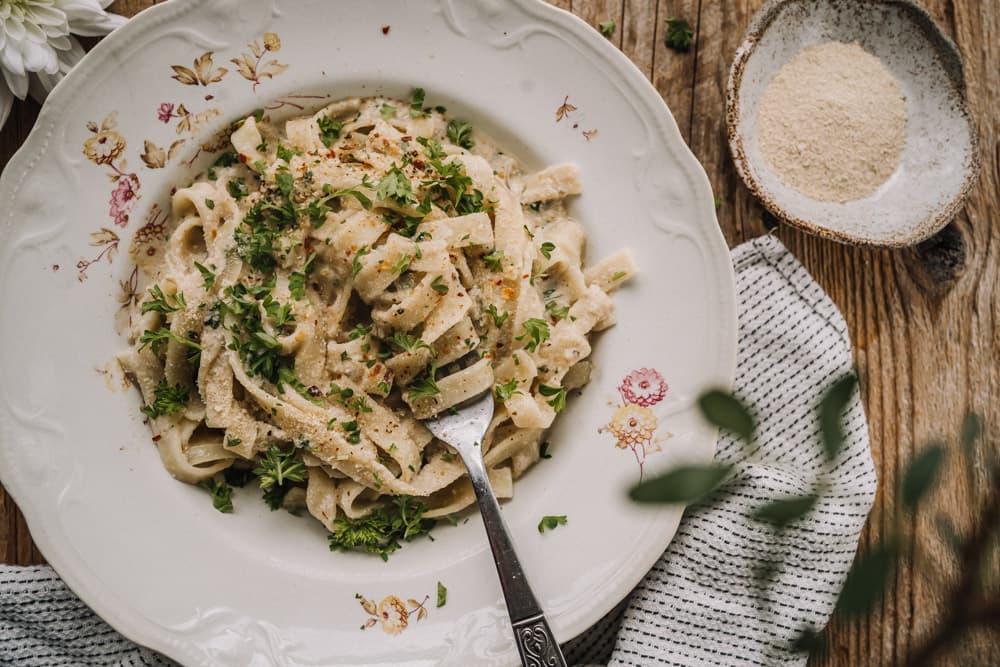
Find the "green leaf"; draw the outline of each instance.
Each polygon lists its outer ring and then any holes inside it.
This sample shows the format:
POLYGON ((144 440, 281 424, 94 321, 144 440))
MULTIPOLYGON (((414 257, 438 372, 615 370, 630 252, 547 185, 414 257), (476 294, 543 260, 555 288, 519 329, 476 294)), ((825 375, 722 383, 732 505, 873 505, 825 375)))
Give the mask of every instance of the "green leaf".
POLYGON ((898 554, 896 546, 889 543, 882 543, 858 557, 847 577, 839 598, 837 608, 839 613, 848 617, 857 617, 865 614, 883 597, 889 578, 895 567, 898 554))
POLYGON ((826 648, 826 638, 822 630, 816 630, 809 626, 805 626, 800 629, 798 634, 792 641, 790 647, 792 651, 800 653, 816 654, 818 655, 824 653, 826 648))
POLYGON ((471 124, 466 122, 452 119, 448 124, 446 129, 446 133, 451 143, 466 149, 470 149, 474 147, 474 143, 471 138, 472 128, 471 124))
POLYGON ((925 448, 910 461, 904 473, 902 485, 902 500, 904 509, 908 511, 914 511, 921 500, 933 487, 939 475, 940 469, 945 457, 945 448, 938 443, 925 448))
POLYGON ((833 460, 840 450, 845 440, 843 429, 843 416, 858 383, 856 375, 850 373, 837 380, 826 392, 821 400, 818 408, 823 446, 828 460, 833 460))
POLYGON ((447 599, 447 589, 439 580, 437 583, 437 594, 436 607, 439 608, 445 606, 447 599))
POLYGON ((732 472, 732 465, 709 464, 707 465, 685 465, 676 467, 656 477, 639 483, 629 491, 630 498, 636 502, 692 504, 698 501, 714 490, 732 472))
POLYGON ((689 50, 693 42, 693 32, 687 20, 670 17, 665 20, 666 26, 665 43, 667 47, 679 52, 685 52, 689 50))
POLYGON ((755 428, 754 419, 745 406, 737 399, 731 395, 721 390, 709 390, 701 395, 698 400, 699 407, 705 419, 715 426, 732 432, 747 442, 751 441, 755 428))
POLYGON ((564 525, 567 524, 567 515, 547 515, 541 519, 538 525, 538 532, 543 533, 546 529, 553 530, 560 525, 564 525))
POLYGON ((970 412, 965 417, 962 424, 961 437, 962 448, 967 464, 973 464, 973 451, 975 442, 982 432, 982 420, 976 413, 970 412))
POLYGON ((754 520, 772 523, 780 527, 784 527, 798 520, 810 512, 816 504, 817 496, 812 494, 797 496, 772 501, 758 508, 753 514, 754 520))
POLYGON ((610 38, 613 34, 616 28, 616 21, 613 19, 609 19, 599 23, 598 26, 601 33, 606 37, 610 38))

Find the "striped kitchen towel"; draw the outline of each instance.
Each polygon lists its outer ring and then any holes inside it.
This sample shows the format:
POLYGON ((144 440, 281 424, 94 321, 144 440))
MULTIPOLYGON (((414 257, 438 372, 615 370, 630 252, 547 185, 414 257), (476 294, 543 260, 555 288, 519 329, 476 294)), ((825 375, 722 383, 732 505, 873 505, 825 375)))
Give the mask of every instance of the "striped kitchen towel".
MULTIPOLYGON (((570 664, 658 665, 802 665, 806 659, 788 647, 802 627, 822 628, 829 616, 856 550, 858 537, 874 498, 876 483, 865 418, 857 395, 851 402, 846 419, 847 443, 836 461, 826 465, 818 443, 819 428, 814 409, 825 388, 851 369, 851 348, 845 324, 835 306, 777 239, 767 236, 744 244, 733 251, 739 307, 739 344, 735 392, 756 411, 760 421, 755 442, 746 448, 725 433, 720 438, 716 460, 736 465, 737 475, 707 500, 688 510, 670 547, 630 596, 600 623, 564 647, 570 664), (809 516, 779 534, 750 518, 753 510, 769 500, 806 492, 821 487, 821 499, 809 516), (762 563, 775 567, 765 580, 755 576, 762 563)), ((0 663, 38 667, 58 665, 173 665, 170 661, 121 637, 74 596, 48 567, 0 567, 0 663)))
POLYGON ((735 393, 755 411, 759 421, 755 441, 747 447, 725 432, 720 436, 716 460, 736 466, 737 475, 702 503, 689 508, 670 547, 622 605, 564 648, 571 663, 611 664, 615 666, 694 665, 805 665, 806 657, 789 646, 803 628, 820 629, 826 624, 856 551, 859 535, 875 497, 876 483, 866 419, 856 391, 845 417, 846 443, 837 459, 828 465, 819 442, 820 430, 815 409, 825 389, 852 369, 851 347, 846 325, 836 307, 795 258, 772 236, 747 242, 733 250, 738 306, 738 345, 735 393), (813 512, 781 533, 750 518, 754 510, 771 500, 809 492, 819 487, 820 498, 813 512), (755 574, 763 564, 777 568, 761 580, 755 574))

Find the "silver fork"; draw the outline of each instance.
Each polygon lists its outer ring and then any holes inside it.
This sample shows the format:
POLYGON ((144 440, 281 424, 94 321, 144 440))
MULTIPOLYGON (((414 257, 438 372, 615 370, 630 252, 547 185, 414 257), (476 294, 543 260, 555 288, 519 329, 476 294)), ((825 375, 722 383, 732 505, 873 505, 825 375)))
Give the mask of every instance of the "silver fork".
POLYGON ((494 558, 519 654, 523 665, 544 665, 548 667, 566 667, 566 662, 525 576, 500 512, 500 508, 487 476, 480 445, 485 435, 494 412, 493 392, 487 392, 480 397, 464 404, 455 411, 424 421, 435 436, 456 449, 465 463, 478 503, 494 558))

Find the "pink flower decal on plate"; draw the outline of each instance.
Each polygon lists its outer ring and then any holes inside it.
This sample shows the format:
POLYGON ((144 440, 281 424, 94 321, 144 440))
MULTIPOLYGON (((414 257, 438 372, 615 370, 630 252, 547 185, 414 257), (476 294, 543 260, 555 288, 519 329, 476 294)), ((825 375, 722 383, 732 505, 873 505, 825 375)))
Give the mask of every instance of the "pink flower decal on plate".
POLYGON ((135 174, 125 174, 118 179, 116 188, 111 192, 109 215, 114 219, 114 223, 122 228, 128 225, 129 215, 138 197, 139 181, 135 174))
POLYGON ((609 422, 600 428, 598 432, 610 432, 615 439, 616 448, 631 450, 639 467, 641 481, 645 460, 649 454, 660 451, 659 440, 655 434, 660 425, 659 420, 651 407, 661 402, 669 388, 663 377, 657 370, 643 367, 628 374, 617 388, 622 399, 622 404, 611 404, 615 409, 609 422))
POLYGON ((166 124, 168 124, 173 117, 175 117, 174 110, 174 103, 164 102, 159 105, 157 112, 157 116, 160 121, 166 124))
POLYGON ((654 369, 649 369, 644 367, 628 374, 618 388, 624 401, 631 404, 648 407, 660 402, 665 396, 668 386, 660 373, 654 369))

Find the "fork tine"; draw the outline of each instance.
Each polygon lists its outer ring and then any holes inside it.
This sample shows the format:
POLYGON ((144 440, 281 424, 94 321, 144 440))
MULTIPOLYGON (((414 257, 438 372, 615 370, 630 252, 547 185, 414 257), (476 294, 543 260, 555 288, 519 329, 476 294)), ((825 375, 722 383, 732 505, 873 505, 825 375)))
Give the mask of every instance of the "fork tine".
POLYGON ((462 447, 469 447, 479 444, 485 434, 494 413, 494 403, 491 391, 487 391, 479 397, 463 404, 454 412, 446 413, 424 422, 430 431, 439 439, 457 448, 462 447))

